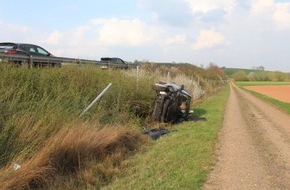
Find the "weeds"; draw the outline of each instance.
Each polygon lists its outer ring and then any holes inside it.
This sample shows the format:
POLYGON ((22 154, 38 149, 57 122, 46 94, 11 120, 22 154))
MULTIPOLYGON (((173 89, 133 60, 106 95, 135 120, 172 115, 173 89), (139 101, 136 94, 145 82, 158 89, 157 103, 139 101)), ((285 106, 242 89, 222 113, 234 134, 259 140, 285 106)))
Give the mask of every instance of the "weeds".
POLYGON ((31 158, 24 162, 20 170, 18 171, 11 171, 11 168, 7 168, 1 171, 0 178, 1 180, 5 179, 0 184, 0 189, 22 189, 45 188, 51 187, 57 188, 53 181, 59 177, 67 175, 75 179, 76 182, 79 177, 88 185, 101 186, 100 182, 105 183, 114 175, 114 170, 121 166, 121 162, 129 156, 136 153, 141 144, 146 142, 137 131, 129 127, 102 128, 98 126, 90 124, 85 125, 80 125, 72 128, 68 127, 63 128, 54 136, 47 140, 43 148, 31 158), (97 166, 97 173, 100 179, 98 183, 90 181, 85 175, 85 173, 92 172, 96 167, 90 168, 94 162, 97 166), (110 163, 108 168, 105 167, 110 163))
MULTIPOLYGON (((0 65, 0 189, 27 189, 40 188, 47 189, 98 188, 111 181, 118 172, 126 166, 126 158, 136 153, 142 144, 146 144, 143 138, 139 133, 141 129, 149 123, 155 96, 155 92, 151 88, 152 84, 160 79, 159 72, 150 72, 143 69, 138 79, 135 71, 102 70, 96 67, 89 67, 68 66, 60 68, 17 68, 6 65, 0 65), (98 104, 82 117, 78 117, 81 113, 109 83, 114 84, 98 104), (11 167, 13 163, 21 164, 21 169, 15 172, 11 167)), ((181 70, 176 69, 176 73, 169 80, 177 79, 186 82, 187 74, 178 79, 181 70)), ((188 84, 193 84, 194 80, 189 80, 188 84)))

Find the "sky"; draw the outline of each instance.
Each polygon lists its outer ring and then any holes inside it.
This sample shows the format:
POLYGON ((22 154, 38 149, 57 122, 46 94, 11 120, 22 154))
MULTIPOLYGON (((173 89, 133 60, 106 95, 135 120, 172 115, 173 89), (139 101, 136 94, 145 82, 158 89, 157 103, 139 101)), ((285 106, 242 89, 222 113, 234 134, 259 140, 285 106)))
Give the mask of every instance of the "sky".
POLYGON ((210 62, 222 67, 251 69, 255 67, 264 66, 266 70, 290 72, 290 0, 102 0, 48 0, 44 1, 34 0, 17 1, 7 0, 0 0, 0 42, 12 42, 37 44, 57 56, 98 60, 102 57, 118 57, 131 62, 137 61, 188 63, 198 66, 207 67, 210 62))

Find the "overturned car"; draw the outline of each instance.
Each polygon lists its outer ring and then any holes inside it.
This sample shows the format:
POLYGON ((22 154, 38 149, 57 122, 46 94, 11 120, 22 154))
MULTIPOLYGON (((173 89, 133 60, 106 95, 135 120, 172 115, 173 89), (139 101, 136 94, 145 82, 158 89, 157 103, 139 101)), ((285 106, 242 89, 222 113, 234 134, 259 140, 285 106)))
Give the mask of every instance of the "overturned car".
POLYGON ((175 123, 181 121, 188 120, 189 117, 191 112, 190 113, 190 108, 191 96, 188 92, 184 90, 184 86, 183 85, 179 86, 173 83, 164 83, 160 82, 162 83, 155 83, 152 88, 156 91, 156 96, 154 108, 152 116, 153 120, 159 122, 171 123, 175 123))

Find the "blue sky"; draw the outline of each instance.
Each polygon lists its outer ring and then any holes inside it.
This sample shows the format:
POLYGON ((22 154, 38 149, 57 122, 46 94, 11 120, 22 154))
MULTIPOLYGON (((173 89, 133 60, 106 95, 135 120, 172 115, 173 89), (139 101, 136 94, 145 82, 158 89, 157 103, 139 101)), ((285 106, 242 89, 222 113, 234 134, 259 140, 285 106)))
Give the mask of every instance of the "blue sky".
POLYGON ((101 1, 97 0, 73 0, 69 1, 59 0, 42 1, 34 0, 18 1, 0 0, 0 41, 25 42, 38 44, 57 56, 71 57, 89 59, 99 59, 104 56, 120 57, 127 61, 142 60, 157 62, 184 62, 205 67, 211 62, 220 66, 240 68, 251 68, 263 65, 267 70, 276 70, 290 72, 290 55, 289 51, 290 41, 290 0, 158 0, 124 0, 120 1, 112 0, 101 1))

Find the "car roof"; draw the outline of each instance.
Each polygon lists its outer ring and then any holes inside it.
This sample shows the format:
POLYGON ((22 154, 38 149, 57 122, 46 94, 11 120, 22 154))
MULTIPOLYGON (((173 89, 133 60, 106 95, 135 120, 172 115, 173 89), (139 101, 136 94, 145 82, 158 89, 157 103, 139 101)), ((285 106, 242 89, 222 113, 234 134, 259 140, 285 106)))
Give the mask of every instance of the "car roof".
POLYGON ((7 42, 0 42, 0 44, 15 44, 17 43, 7 42))
POLYGON ((121 58, 115 57, 102 57, 101 60, 123 60, 121 58))
POLYGON ((39 46, 34 44, 28 43, 22 43, 8 42, 0 42, 0 44, 11 44, 22 45, 26 45, 39 46))

